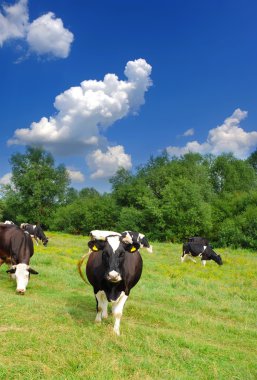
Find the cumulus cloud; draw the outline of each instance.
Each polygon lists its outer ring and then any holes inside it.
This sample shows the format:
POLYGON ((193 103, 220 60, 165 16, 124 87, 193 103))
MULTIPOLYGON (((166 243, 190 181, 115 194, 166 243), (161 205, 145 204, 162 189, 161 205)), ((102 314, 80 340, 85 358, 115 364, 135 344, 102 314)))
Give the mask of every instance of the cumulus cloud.
POLYGON ((7 173, 2 177, 0 179, 0 185, 5 185, 10 184, 12 176, 12 173, 7 173))
POLYGON ((197 141, 192 141, 188 143, 183 147, 170 146, 166 148, 168 153, 171 155, 179 156, 189 152, 196 152, 203 154, 211 153, 217 155, 224 153, 233 153, 237 157, 243 159, 247 157, 257 144, 257 131, 247 132, 240 127, 240 122, 247 117, 247 112, 237 108, 230 117, 226 118, 223 124, 209 131, 206 142, 200 143, 197 141))
POLYGON ((102 152, 99 148, 93 152, 88 156, 87 161, 89 167, 93 172, 91 175, 91 179, 108 178, 115 174, 119 168, 123 168, 129 170, 132 166, 131 160, 131 156, 125 153, 123 146, 120 145, 112 147, 107 147, 107 152, 102 152))
POLYGON ((102 133, 116 121, 125 117, 130 113, 135 114, 144 103, 145 93, 151 85, 150 75, 151 67, 143 58, 128 62, 125 68, 125 74, 128 80, 119 80, 115 74, 106 74, 102 81, 92 80, 85 80, 78 86, 70 88, 56 97, 54 105, 58 112, 49 118, 43 117, 37 122, 33 122, 29 128, 17 129, 14 134, 13 138, 9 140, 9 144, 30 145, 35 145, 39 143, 52 152, 65 155, 84 154, 89 156, 90 167, 94 170, 93 178, 105 177, 112 174, 120 166, 131 168, 131 157, 125 154, 122 146, 111 148, 109 143, 102 133), (105 160, 109 161, 110 169, 105 164, 105 160), (104 170, 100 170, 100 165, 104 165, 104 170))
POLYGON ((61 58, 65 58, 69 55, 71 44, 73 41, 73 34, 68 29, 64 28, 62 20, 55 17, 54 13, 49 12, 36 19, 31 23, 29 23, 28 0, 21 0, 12 6, 4 5, 3 7, 3 11, 0 15, 0 46, 2 46, 5 41, 19 38, 28 43, 28 47, 30 51, 35 53, 38 55, 46 55, 61 58))
POLYGON ((2 6, 3 10, 3 13, 0 13, 0 46, 2 46, 4 42, 10 39, 21 38, 25 38, 29 18, 28 13, 27 0, 20 0, 19 2, 11 6, 5 5, 2 6))
POLYGON ((85 181, 85 177, 83 173, 77 170, 73 169, 66 168, 68 169, 65 170, 67 170, 69 177, 71 180, 71 181, 75 182, 82 183, 85 181))
POLYGON ((186 137, 194 135, 194 129, 192 128, 187 130, 183 133, 183 136, 186 137))
POLYGON ((62 20, 60 18, 56 18, 52 12, 49 12, 33 21, 29 26, 28 30, 27 39, 30 49, 39 55, 48 54, 61 58, 65 58, 69 55, 71 43, 73 42, 73 34, 68 30, 64 28, 62 20))

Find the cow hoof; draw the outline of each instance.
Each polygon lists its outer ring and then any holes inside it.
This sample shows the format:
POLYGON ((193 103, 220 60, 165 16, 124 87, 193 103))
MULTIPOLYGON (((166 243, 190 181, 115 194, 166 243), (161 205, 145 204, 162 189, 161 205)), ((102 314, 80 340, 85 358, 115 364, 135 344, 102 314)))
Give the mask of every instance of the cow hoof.
POLYGON ((101 323, 102 319, 100 318, 102 317, 97 315, 95 319, 95 323, 101 323))
POLYGON ((113 330, 116 335, 119 336, 120 336, 120 332, 119 329, 115 329, 115 327, 113 330))

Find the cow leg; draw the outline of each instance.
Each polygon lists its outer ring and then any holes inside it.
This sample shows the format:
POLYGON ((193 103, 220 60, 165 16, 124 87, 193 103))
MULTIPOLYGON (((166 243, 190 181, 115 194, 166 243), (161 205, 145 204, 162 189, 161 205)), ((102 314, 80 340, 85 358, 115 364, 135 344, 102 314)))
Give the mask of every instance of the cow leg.
POLYGON ((204 266, 206 265, 206 260, 202 260, 203 267, 204 266))
POLYGON ((96 295, 95 295, 97 302, 97 314, 95 320, 95 322, 101 322, 102 320, 102 318, 107 318, 108 316, 107 308, 108 304, 108 302, 104 291, 98 291, 96 295))
POLYGON ((119 298, 116 301, 112 301, 112 312, 115 319, 113 331, 118 335, 120 335, 120 321, 122 316, 123 310, 124 305, 128 297, 129 296, 126 296, 124 292, 121 292, 121 294, 119 298))
POLYGON ((37 246, 39 245, 38 240, 36 236, 34 236, 35 241, 37 246))
POLYGON ((188 259, 194 262, 195 264, 196 262, 196 260, 189 254, 186 253, 182 255, 181 258, 181 262, 184 262, 188 259))
POLYGON ((188 257, 192 262, 196 263, 196 261, 190 254, 188 257))

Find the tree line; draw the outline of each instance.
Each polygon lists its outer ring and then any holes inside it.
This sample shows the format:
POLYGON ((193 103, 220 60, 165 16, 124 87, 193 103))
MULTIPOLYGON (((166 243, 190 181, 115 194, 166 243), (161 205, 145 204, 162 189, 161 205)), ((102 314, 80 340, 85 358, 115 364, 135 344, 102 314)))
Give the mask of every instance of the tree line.
POLYGON ((257 249, 257 150, 244 160, 235 158, 232 154, 223 154, 218 156, 189 153, 179 157, 169 157, 166 152, 156 157, 151 157, 146 164, 139 167, 133 172, 121 168, 110 180, 112 188, 110 193, 101 194, 93 188, 85 188, 79 191, 71 187, 68 173, 63 165, 56 166, 52 155, 40 148, 27 147, 25 154, 16 153, 11 156, 12 175, 11 184, 2 186, 0 202, 0 218, 14 221, 18 224, 22 222, 39 223, 48 229, 70 233, 87 235, 92 229, 125 230, 133 230, 145 233, 150 240, 181 242, 191 236, 203 236, 209 239, 214 245, 240 247, 257 249))

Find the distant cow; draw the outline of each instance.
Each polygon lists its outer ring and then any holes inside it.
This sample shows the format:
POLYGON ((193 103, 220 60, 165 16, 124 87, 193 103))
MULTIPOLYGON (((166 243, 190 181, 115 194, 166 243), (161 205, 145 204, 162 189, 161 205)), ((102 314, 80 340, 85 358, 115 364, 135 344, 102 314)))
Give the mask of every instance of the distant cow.
POLYGON ((188 239, 188 242, 184 243, 183 246, 181 260, 183 263, 188 257, 191 261, 196 262, 196 260, 192 257, 197 257, 197 256, 201 257, 202 264, 205 266, 207 260, 211 260, 215 261, 218 265, 222 265, 223 264, 221 256, 215 253, 210 245, 208 240, 206 238, 198 237, 192 237, 188 239))
POLYGON ((22 223, 20 226, 20 228, 29 233, 35 240, 37 245, 38 245, 38 239, 41 240, 44 246, 47 246, 48 240, 43 231, 43 230, 40 225, 35 225, 27 223, 22 223))
MULTIPOLYGON (((114 332, 120 336, 120 322, 124 305, 130 293, 131 288, 135 287, 141 276, 143 264, 141 256, 138 250, 141 245, 137 242, 128 243, 122 239, 121 234, 110 231, 103 231, 95 230, 90 233, 91 239, 88 243, 91 252, 86 267, 86 273, 88 280, 93 287, 97 305, 97 312, 95 322, 101 322, 102 318, 107 318, 108 314, 107 309, 109 301, 112 305, 112 312, 115 319, 114 328, 114 332)), ((83 260, 79 261, 79 270, 83 261, 83 260)))
POLYGON ((150 245, 146 237, 141 233, 133 231, 126 231, 122 232, 122 237, 126 239, 127 238, 130 236, 133 242, 139 242, 141 248, 146 248, 147 251, 151 253, 153 252, 152 245, 150 245))
POLYGON ((12 277, 16 279, 17 287, 16 291, 21 294, 24 294, 28 283, 30 274, 39 274, 29 266, 30 259, 33 255, 34 251, 33 243, 31 238, 29 234, 25 232, 18 227, 14 225, 2 224, 0 227, 0 264, 1 266, 4 262, 12 267, 6 272, 12 274, 12 277))

